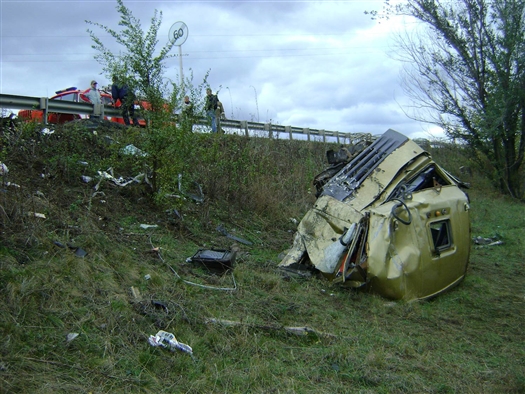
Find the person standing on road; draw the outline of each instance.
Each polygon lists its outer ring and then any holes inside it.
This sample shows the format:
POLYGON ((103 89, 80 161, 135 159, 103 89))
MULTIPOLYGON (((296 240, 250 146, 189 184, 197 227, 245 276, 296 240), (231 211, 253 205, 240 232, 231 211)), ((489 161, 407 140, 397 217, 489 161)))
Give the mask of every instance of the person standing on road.
POLYGON ((218 100, 217 96, 212 94, 212 92, 211 88, 207 88, 206 91, 207 96, 206 97, 206 101, 205 108, 207 116, 210 118, 212 131, 214 133, 218 132, 217 131, 216 112, 218 104, 218 100))
POLYGON ((112 99, 117 107, 117 100, 121 101, 120 102, 120 106, 123 119, 125 124, 128 126, 130 125, 130 115, 134 126, 138 126, 138 120, 135 116, 135 99, 134 94, 130 92, 128 85, 124 83, 119 83, 117 75, 113 76, 113 77, 113 83, 111 88, 112 92, 112 99))
POLYGON ((184 101, 182 106, 181 121, 182 129, 186 131, 192 131, 193 127, 194 119, 194 108, 193 104, 190 100, 189 96, 185 96, 184 101))
MULTIPOLYGON (((101 95, 98 89, 97 88, 98 83, 94 80, 92 80, 90 85, 90 89, 89 90, 85 95, 89 100, 95 107, 100 107, 101 103, 102 105, 101 95)), ((92 118, 96 118, 94 119, 100 118, 100 115, 93 115, 93 114, 88 117, 92 118)))

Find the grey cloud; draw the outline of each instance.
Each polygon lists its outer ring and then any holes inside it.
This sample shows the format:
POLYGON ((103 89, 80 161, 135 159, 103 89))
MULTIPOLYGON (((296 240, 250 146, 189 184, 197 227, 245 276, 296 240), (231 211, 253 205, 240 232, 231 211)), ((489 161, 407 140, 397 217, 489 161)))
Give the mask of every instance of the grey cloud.
MULTIPOLYGON (((147 30, 155 9, 162 12, 163 21, 159 35, 159 48, 167 42, 169 28, 175 21, 184 21, 189 29, 188 39, 181 48, 185 75, 193 71, 196 86, 210 69, 209 83, 215 91, 221 87, 220 98, 225 106, 227 116, 239 119, 268 121, 302 127, 324 128, 328 130, 382 132, 391 127, 400 127, 400 133, 420 132, 423 127, 404 116, 396 101, 404 102, 398 77, 398 65, 385 55, 388 47, 373 21, 363 15, 364 2, 305 2, 255 1, 177 2, 157 0, 153 1, 124 2, 147 30)), ((54 91, 70 86, 87 87, 91 79, 96 78, 102 86, 110 82, 101 74, 101 67, 93 58, 95 53, 86 30, 91 27, 109 47, 119 49, 104 32, 85 23, 88 19, 119 31, 116 2, 30 2, 21 1, 2 4, 1 73, 0 89, 4 93, 38 96, 53 95, 54 91)), ((166 62, 168 79, 178 81, 179 59, 175 57, 166 62)), ((178 54, 178 46, 173 53, 178 54)))

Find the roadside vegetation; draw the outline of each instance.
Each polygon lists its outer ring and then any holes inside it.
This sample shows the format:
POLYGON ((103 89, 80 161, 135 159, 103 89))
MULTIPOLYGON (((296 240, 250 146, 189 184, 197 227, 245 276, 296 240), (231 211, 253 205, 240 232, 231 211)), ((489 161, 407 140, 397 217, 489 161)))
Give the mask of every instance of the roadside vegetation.
POLYGON ((403 89, 413 103, 405 109, 413 119, 438 126, 451 139, 462 142, 467 147, 472 160, 485 167, 485 174, 502 193, 524 200, 525 192, 522 175, 525 156, 525 125, 523 119, 525 108, 525 59, 523 55, 525 44, 525 1, 487 0, 459 0, 451 3, 435 0, 408 0, 392 3, 386 0, 380 10, 365 11, 374 19, 387 20, 392 17, 409 16, 411 20, 409 27, 402 33, 395 33, 396 43, 395 56, 403 65, 403 89))
POLYGON ((42 135, 40 125, 19 125, 1 128, 0 161, 8 167, 0 193, 0 393, 134 393, 409 393, 520 393, 525 391, 525 344, 524 209, 522 202, 501 195, 464 155, 460 145, 445 144, 429 148, 438 163, 471 184, 472 235, 503 241, 499 246, 472 246, 468 276, 458 287, 428 302, 393 302, 370 293, 340 288, 321 278, 302 279, 282 276, 277 269, 281 253, 291 245, 296 225, 315 200, 312 179, 326 167, 325 153, 333 144, 202 133, 187 134, 179 145, 167 146, 174 158, 156 169, 164 184, 172 186, 152 194, 145 130, 74 122, 54 128, 54 134, 42 135), (188 261, 199 249, 237 249, 234 270, 222 274, 188 261), (179 341, 193 347, 193 355, 151 346, 147 339, 161 330, 173 333, 179 341), (250 245, 228 238, 216 229, 220 226, 250 245), (459 174, 460 166, 470 167, 472 173, 459 174))

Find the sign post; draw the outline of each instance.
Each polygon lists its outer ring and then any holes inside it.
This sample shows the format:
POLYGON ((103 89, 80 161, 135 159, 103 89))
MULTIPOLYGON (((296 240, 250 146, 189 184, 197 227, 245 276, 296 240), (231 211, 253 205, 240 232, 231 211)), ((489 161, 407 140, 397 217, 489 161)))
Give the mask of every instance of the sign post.
POLYGON ((179 47, 179 54, 180 76, 181 92, 185 92, 183 75, 182 56, 182 48, 181 50, 182 45, 186 40, 188 36, 188 28, 186 24, 182 21, 178 21, 172 25, 169 31, 169 38, 171 42, 179 47))

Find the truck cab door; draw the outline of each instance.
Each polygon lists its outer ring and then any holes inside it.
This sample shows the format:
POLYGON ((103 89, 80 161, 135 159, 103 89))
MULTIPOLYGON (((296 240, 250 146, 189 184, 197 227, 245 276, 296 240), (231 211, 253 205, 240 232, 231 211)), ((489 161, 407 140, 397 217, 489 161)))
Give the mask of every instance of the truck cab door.
POLYGON ((413 194, 412 204, 417 210, 418 221, 412 224, 421 226, 420 236, 421 256, 420 266, 421 274, 421 285, 419 298, 431 297, 458 283, 465 275, 468 263, 470 250, 470 226, 468 197, 455 185, 448 185, 437 188, 427 189, 413 194))

